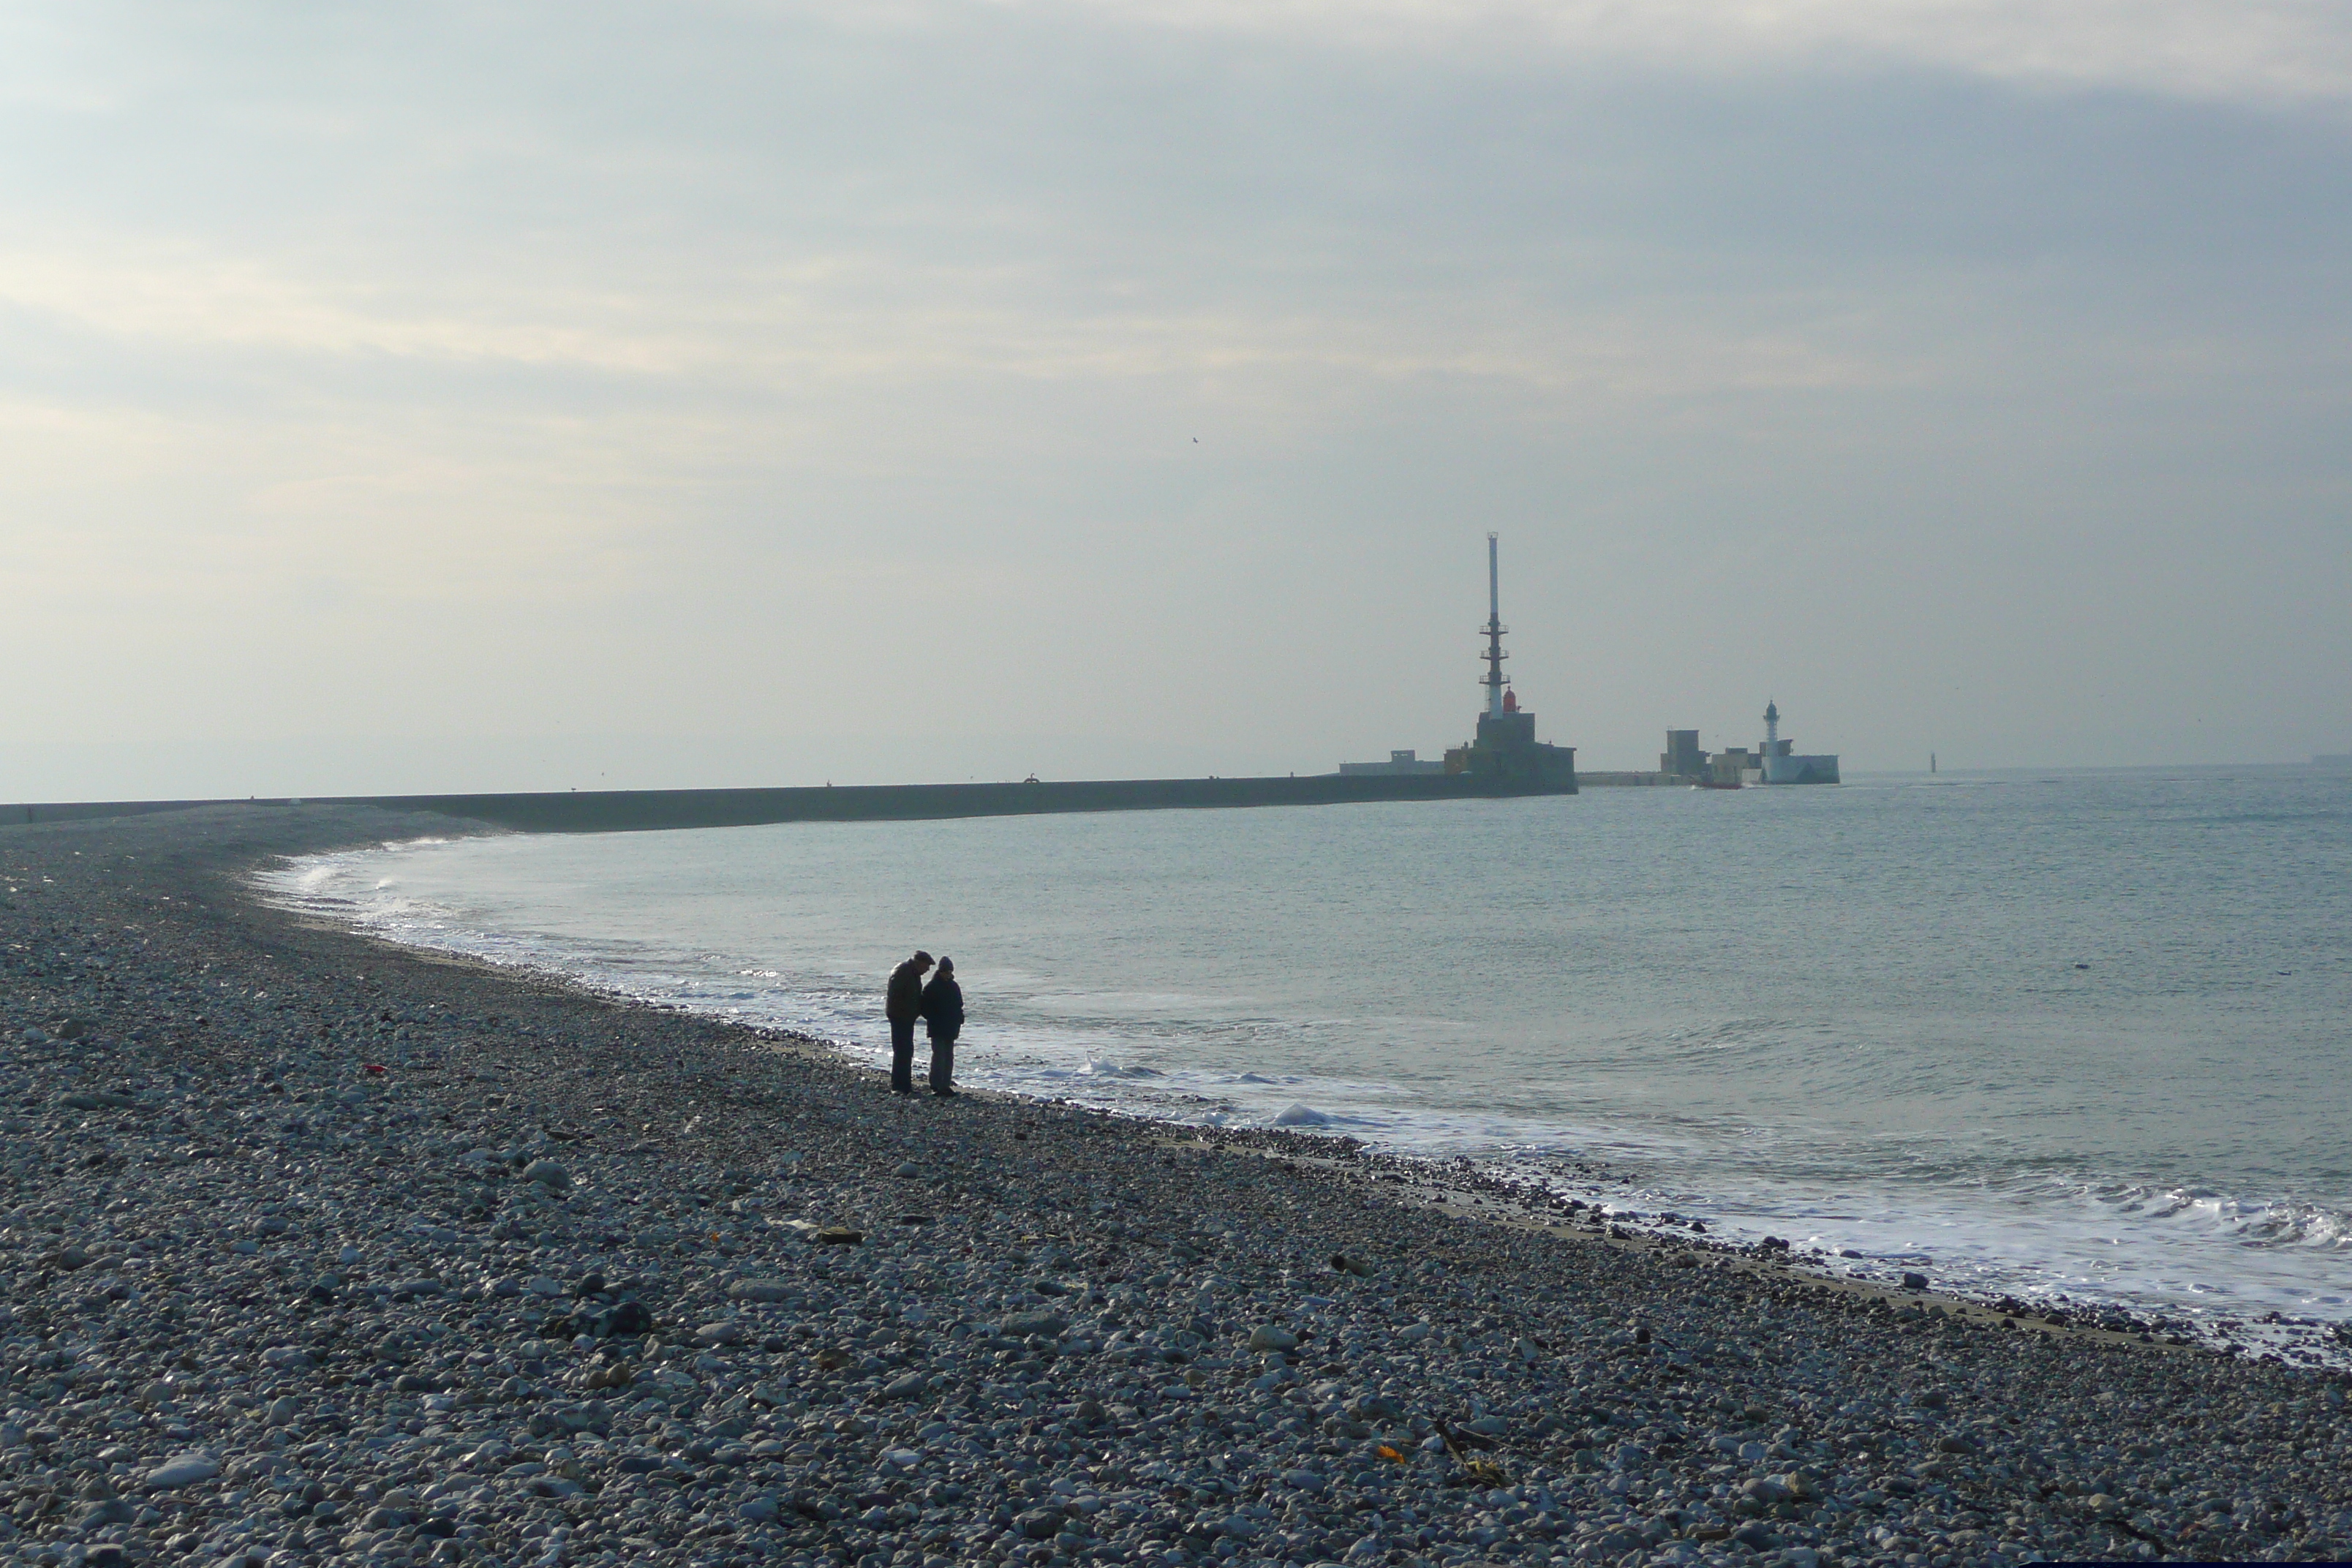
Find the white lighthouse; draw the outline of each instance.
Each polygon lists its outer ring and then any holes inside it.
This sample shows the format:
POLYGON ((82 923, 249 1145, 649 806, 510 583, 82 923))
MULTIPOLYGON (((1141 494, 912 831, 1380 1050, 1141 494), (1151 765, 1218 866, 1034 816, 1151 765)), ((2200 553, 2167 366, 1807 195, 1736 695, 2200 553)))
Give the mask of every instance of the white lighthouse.
POLYGON ((1769 757, 1780 754, 1778 729, 1780 719, 1776 700, 1768 699, 1768 707, 1763 716, 1766 728, 1764 756, 1769 757))

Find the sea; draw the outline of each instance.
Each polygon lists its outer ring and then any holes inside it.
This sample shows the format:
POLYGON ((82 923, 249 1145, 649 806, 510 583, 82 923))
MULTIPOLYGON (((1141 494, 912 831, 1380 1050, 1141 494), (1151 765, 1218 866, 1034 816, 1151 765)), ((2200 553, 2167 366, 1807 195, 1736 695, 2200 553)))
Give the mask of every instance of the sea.
POLYGON ((1924 1271, 1940 1290, 2158 1315, 2191 1333, 2259 1342, 2266 1319, 2315 1358, 2352 1303, 2352 775, 2252 769, 1895 779, 1732 792, 1621 787, 1561 797, 414 840, 299 860, 268 876, 273 897, 394 942, 566 977, 611 994, 820 1037, 862 1063, 885 1063, 884 978, 917 947, 954 958, 971 1018, 957 1060, 961 1081, 1175 1122, 1344 1133, 1382 1152, 1538 1180, 1635 1218, 1698 1218, 1716 1239, 1783 1238, 1818 1268, 1885 1281, 1924 1271))

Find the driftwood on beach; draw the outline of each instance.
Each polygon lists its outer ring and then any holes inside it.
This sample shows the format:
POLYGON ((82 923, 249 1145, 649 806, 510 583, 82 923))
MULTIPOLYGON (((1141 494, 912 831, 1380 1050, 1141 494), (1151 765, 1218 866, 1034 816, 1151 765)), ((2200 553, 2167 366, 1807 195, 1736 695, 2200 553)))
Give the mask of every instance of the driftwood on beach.
POLYGON ((1767 1258, 1631 1235, 1323 1138, 1216 1136, 989 1095, 902 1103, 822 1046, 600 999, 533 977, 404 952, 258 904, 243 879, 269 858, 448 827, 369 808, 255 807, 0 827, 0 1086, 6 1089, 0 1248, 0 1558, 20 1562, 560 1563, 1996 1563, 2044 1557, 2297 1559, 2352 1552, 2343 1384, 2336 1375, 2046 1327, 1923 1297, 1838 1289, 1767 1258))

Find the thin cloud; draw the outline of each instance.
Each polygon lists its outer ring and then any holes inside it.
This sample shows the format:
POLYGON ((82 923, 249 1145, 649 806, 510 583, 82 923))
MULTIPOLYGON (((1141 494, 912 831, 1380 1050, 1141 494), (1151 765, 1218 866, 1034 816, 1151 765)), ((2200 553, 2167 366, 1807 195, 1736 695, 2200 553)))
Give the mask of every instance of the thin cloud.
MULTIPOLYGON (((256 351, 300 358, 415 359, 456 370, 505 364, 702 385, 710 393, 808 378, 887 381, 991 374, 1045 381, 1184 377, 1251 371, 1397 380, 1454 375, 1520 384, 1532 392, 1607 391, 1644 397, 1709 388, 1814 387, 1905 379, 1907 372, 1872 362, 1853 344, 1811 342, 1802 321, 1765 328, 1698 319, 1689 303, 1569 307, 1507 293, 1430 303, 1377 289, 1318 310, 1263 300, 1256 310, 1071 309, 1047 279, 870 258, 858 267, 814 261, 792 272, 711 279, 689 300, 614 288, 509 287, 489 279, 444 279, 436 289, 387 279, 320 279, 272 268, 269 257, 224 258, 184 244, 139 247, 134 259, 87 243, 0 250, 0 304, 149 349, 256 351)), ((1833 298, 1810 307, 1835 314, 1833 298)))
POLYGON ((2352 10, 2326 0, 998 0, 1011 9, 1090 14, 1194 32, 1323 41, 1360 48, 1402 50, 1441 46, 1468 52, 1513 51, 1533 43, 1560 55, 1617 57, 1699 72, 1752 71, 1801 64, 1903 64, 1950 69, 2013 83, 2132 89, 2213 101, 2284 104, 2352 100, 2352 10))

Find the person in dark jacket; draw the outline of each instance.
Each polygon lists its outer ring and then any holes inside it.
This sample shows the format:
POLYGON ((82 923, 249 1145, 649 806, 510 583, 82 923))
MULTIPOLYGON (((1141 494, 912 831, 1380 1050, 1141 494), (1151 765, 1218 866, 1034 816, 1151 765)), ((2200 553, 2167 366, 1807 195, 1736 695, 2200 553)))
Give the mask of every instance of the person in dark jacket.
POLYGON ((886 1016, 889 1024, 892 1042, 891 1091, 901 1094, 913 1093, 911 1072, 915 1023, 922 1014, 924 978, 934 963, 929 952, 919 950, 908 960, 899 964, 890 975, 886 998, 886 1016))
POLYGON ((931 1057, 929 1078, 931 1090, 936 1096, 953 1096, 952 1079, 954 1046, 965 1018, 963 1000, 951 959, 942 956, 938 963, 936 974, 922 990, 921 1010, 930 1042, 931 1057))

